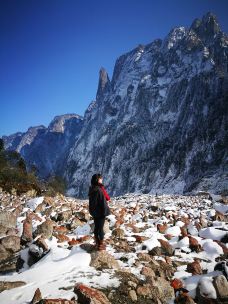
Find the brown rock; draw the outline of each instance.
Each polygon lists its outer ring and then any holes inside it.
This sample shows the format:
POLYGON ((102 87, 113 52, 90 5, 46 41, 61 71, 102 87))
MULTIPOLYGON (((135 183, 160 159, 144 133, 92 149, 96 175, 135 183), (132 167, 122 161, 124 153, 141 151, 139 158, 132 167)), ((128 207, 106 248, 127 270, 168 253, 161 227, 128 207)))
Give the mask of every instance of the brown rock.
POLYGON ((167 240, 171 240, 173 237, 173 235, 171 234, 164 234, 164 236, 167 240))
POLYGON ((154 272, 156 276, 158 276, 167 280, 170 280, 173 276, 176 270, 172 265, 168 264, 165 262, 161 260, 151 260, 153 261, 149 262, 148 266, 153 269, 154 272))
POLYGON ((68 229, 64 226, 54 226, 53 228, 53 232, 62 233, 60 234, 65 234, 70 232, 69 229, 68 229))
POLYGON ((27 216, 23 223, 23 230, 21 238, 22 243, 26 243, 32 241, 33 237, 32 232, 32 221, 31 217, 27 215, 27 216))
POLYGON ((202 270, 201 266, 198 260, 193 261, 195 262, 190 263, 187 265, 187 269, 186 271, 193 274, 194 275, 198 275, 203 273, 202 270))
POLYGON ((152 261, 152 257, 148 254, 146 253, 141 252, 137 253, 137 255, 140 261, 146 261, 148 262, 152 261))
POLYGON ((163 278, 159 277, 155 277, 151 282, 152 283, 147 283, 143 285, 139 285, 136 290, 138 295, 141 296, 157 301, 159 300, 165 303, 169 300, 173 298, 174 298, 174 291, 172 287, 171 288, 170 283, 163 278))
POLYGON ((37 288, 35 292, 32 300, 30 304, 38 304, 40 300, 41 301, 42 300, 42 296, 39 288, 37 288))
POLYGON ((52 220, 48 219, 46 221, 39 225, 38 225, 36 230, 34 234, 35 234, 35 236, 42 234, 44 237, 49 239, 52 236, 54 223, 53 222, 52 220))
POLYGON ((80 226, 84 225, 84 222, 83 222, 79 219, 75 217, 74 217, 70 223, 70 228, 71 230, 75 229, 80 226))
POLYGON ((165 233, 165 232, 168 228, 168 226, 165 222, 164 224, 157 224, 157 230, 161 233, 165 233))
POLYGON ((94 251, 97 251, 97 249, 95 245, 87 243, 82 243, 81 245, 80 243, 80 248, 81 248, 87 252, 88 253, 90 253, 94 251))
POLYGON ((78 298, 78 302, 81 304, 110 304, 110 302, 104 293, 93 288, 91 288, 82 284, 79 284, 77 283, 74 288, 74 292, 75 292, 78 298))
POLYGON ((97 251, 91 253, 91 259, 90 266, 94 267, 99 270, 106 269, 120 269, 120 267, 117 260, 110 254, 106 251, 97 251))
POLYGON ((195 237, 189 236, 189 248, 193 251, 197 252, 197 253, 203 250, 201 245, 198 243, 197 239, 193 238, 195 237))
POLYGON ((46 207, 46 203, 44 202, 41 203, 35 208, 34 212, 36 213, 40 213, 44 212, 46 207))
POLYGON ((158 239, 159 243, 160 241, 161 247, 156 247, 152 249, 149 253, 149 254, 154 255, 165 255, 172 256, 174 254, 174 250, 172 246, 168 243, 170 242, 160 239, 158 239))
POLYGON ((142 268, 140 272, 140 273, 146 277, 154 277, 155 275, 155 273, 153 269, 149 267, 144 266, 143 268, 142 266, 142 268))
POLYGON ((129 242, 128 242, 125 240, 118 240, 118 243, 113 244, 113 245, 115 249, 116 250, 120 252, 134 252, 135 250, 134 246, 130 246, 129 242))
POLYGON ((14 253, 20 250, 20 238, 19 236, 11 235, 10 236, 2 237, 4 238, 0 239, 0 247, 1 245, 0 252, 0 261, 1 259, 1 258, 1 247, 3 251, 7 251, 10 255, 10 253, 14 253))
POLYGON ((55 205, 54 198, 49 196, 44 196, 43 202, 47 205, 45 206, 54 206, 55 205))
POLYGON ((151 298, 151 287, 149 283, 142 285, 140 285, 138 286, 136 291, 138 296, 142 296, 144 297, 151 298))
POLYGON ((49 249, 44 237, 42 236, 41 236, 33 242, 35 243, 35 244, 40 247, 45 251, 49 251, 47 250, 49 249))
POLYGON ((80 244, 80 243, 77 239, 73 238, 69 241, 68 240, 68 244, 71 246, 72 246, 80 244))
POLYGON ((181 226, 183 227, 180 227, 182 237, 183 236, 184 237, 188 236, 188 232, 186 227, 185 226, 181 226))
POLYGON ((19 256, 16 252, 15 254, 13 254, 4 258, 4 260, 1 260, 0 263, 0 273, 2 274, 6 274, 12 271, 16 271, 17 270, 18 260, 19 260, 19 256))
POLYGON ((121 224, 125 223, 124 222, 123 220, 119 219, 117 219, 114 226, 115 228, 119 228, 121 224))
POLYGON ((5 290, 7 290, 22 286, 26 285, 26 282, 20 281, 0 281, 0 293, 5 290))
POLYGON ((124 230, 120 228, 117 228, 112 231, 112 236, 113 236, 120 239, 123 238, 124 238, 124 230))
POLYGON ((53 233, 53 237, 54 236, 59 240, 56 242, 61 243, 67 241, 67 242, 71 239, 69 237, 64 234, 58 233, 53 233))
POLYGON ((170 284, 171 284, 171 285, 174 289, 175 290, 182 288, 183 288, 183 282, 179 279, 176 278, 172 280, 170 284))
POLYGON ((228 247, 226 247, 226 245, 220 241, 214 240, 214 242, 216 242, 223 250, 224 255, 228 255, 228 247))
POLYGON ((9 227, 15 228, 16 226, 16 217, 12 212, 6 211, 1 211, 0 214, 0 225, 5 226, 3 227, 11 228, 9 227))
POLYGON ((66 210, 58 213, 58 215, 57 220, 60 221, 68 221, 72 216, 72 210, 68 209, 70 210, 66 210))
POLYGON ((172 260, 169 256, 165 256, 165 260, 167 264, 172 265, 172 260))
POLYGON ((189 225, 190 224, 190 220, 189 217, 183 216, 182 215, 180 219, 184 224, 185 222, 185 226, 189 225))
POLYGON ((228 303, 228 282, 225 277, 224 275, 220 275, 215 277, 213 283, 216 290, 217 296, 222 299, 226 299, 228 303))
POLYGON ((228 216, 218 211, 216 211, 216 213, 214 217, 214 220, 219 221, 225 222, 228 221, 228 216))
POLYGON ((80 220, 86 222, 90 220, 90 214, 88 212, 82 211, 78 212, 78 211, 74 213, 74 216, 80 220))
POLYGON ((141 243, 148 239, 148 237, 137 235, 132 235, 136 240, 136 242, 141 243))

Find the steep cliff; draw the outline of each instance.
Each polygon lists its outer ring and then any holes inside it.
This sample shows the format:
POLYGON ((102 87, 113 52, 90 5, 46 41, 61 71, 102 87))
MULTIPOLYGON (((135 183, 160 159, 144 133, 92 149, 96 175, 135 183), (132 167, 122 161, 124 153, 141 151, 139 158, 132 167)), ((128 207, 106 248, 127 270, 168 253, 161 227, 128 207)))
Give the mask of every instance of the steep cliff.
POLYGON ((68 194, 86 197, 91 176, 96 172, 101 172, 111 195, 118 195, 128 192, 188 193, 197 190, 207 190, 222 191, 227 188, 227 149, 228 145, 227 130, 228 75, 227 71, 228 43, 227 35, 221 30, 216 17, 211 13, 207 13, 203 18, 194 20, 190 28, 178 27, 171 30, 163 40, 158 39, 147 45, 141 45, 117 59, 111 81, 103 67, 101 70, 96 100, 91 103, 85 113, 84 120, 84 125, 78 138, 69 154, 65 174, 69 185, 68 194))

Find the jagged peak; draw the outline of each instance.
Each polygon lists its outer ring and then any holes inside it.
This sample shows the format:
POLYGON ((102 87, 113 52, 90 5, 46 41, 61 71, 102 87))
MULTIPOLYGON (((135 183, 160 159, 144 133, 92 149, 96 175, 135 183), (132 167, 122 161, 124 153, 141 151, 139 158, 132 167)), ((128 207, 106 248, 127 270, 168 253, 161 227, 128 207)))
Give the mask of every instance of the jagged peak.
POLYGON ((218 24, 218 21, 216 15, 210 12, 207 12, 204 16, 203 14, 202 21, 204 24, 209 24, 207 23, 212 22, 218 24))
POLYGON ((109 77, 107 72, 105 68, 103 67, 101 67, 99 73, 99 79, 97 92, 96 96, 96 100, 98 100, 102 98, 105 92, 109 90, 111 86, 109 77))
POLYGON ((194 20, 190 28, 190 30, 194 30, 200 37, 201 39, 206 40, 209 38, 214 37, 214 35, 219 33, 220 32, 221 32, 220 26, 217 19, 216 15, 210 12, 208 12, 204 15, 203 15, 202 19, 197 18, 195 19, 194 20))

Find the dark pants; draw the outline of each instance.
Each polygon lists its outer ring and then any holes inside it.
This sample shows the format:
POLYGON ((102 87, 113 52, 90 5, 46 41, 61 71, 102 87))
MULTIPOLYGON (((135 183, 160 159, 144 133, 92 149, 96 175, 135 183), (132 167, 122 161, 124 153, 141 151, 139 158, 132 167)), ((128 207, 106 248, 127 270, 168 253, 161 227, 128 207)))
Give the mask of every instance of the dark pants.
POLYGON ((103 229, 105 221, 105 217, 100 217, 98 218, 94 218, 94 222, 95 226, 94 230, 94 234, 97 239, 102 240, 104 239, 104 231, 103 229))

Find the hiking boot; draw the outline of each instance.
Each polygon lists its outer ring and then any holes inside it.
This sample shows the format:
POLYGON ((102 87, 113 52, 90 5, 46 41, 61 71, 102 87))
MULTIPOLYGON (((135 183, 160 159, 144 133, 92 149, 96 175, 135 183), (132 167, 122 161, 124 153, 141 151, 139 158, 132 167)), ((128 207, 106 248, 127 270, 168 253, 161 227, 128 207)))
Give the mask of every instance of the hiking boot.
POLYGON ((99 240, 98 251, 105 250, 106 250, 106 246, 105 245, 104 240, 99 240))
POLYGON ((97 249, 98 249, 99 244, 99 240, 95 235, 94 238, 94 248, 97 249))

